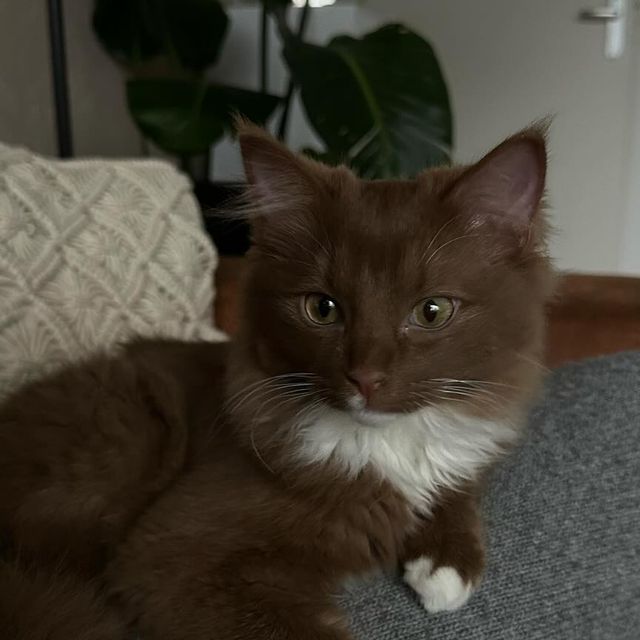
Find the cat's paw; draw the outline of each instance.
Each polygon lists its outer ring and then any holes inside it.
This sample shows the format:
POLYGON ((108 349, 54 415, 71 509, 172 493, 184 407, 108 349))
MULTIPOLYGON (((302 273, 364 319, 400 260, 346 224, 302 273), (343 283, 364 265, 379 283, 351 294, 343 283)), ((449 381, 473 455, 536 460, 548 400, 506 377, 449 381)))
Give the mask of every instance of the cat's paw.
POLYGON ((404 581, 418 594, 424 607, 432 613, 457 609, 466 603, 472 592, 473 587, 471 583, 464 581, 456 569, 449 566, 442 566, 433 571, 433 561, 426 556, 405 563, 404 581))

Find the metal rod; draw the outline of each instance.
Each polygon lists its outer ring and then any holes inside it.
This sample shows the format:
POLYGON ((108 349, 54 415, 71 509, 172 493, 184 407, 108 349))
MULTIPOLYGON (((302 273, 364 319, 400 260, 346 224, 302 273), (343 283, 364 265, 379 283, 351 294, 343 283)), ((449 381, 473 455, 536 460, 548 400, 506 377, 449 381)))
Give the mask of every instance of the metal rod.
MULTIPOLYGON (((284 140, 286 136, 288 121, 290 113, 291 103, 296 86, 292 75, 290 75, 284 105, 279 124, 277 136, 280 140, 284 140)), ((307 0, 304 5, 298 26, 296 37, 300 40, 304 35, 308 19, 310 6, 309 1, 307 0)))
POLYGON ((260 89, 262 93, 268 93, 268 50, 269 46, 268 19, 268 13, 265 5, 263 3, 261 15, 261 24, 260 47, 259 57, 260 71, 260 89))
POLYGON ((59 157, 65 158, 73 156, 72 132, 70 114, 65 45, 63 7, 62 0, 47 0, 49 30, 51 53, 51 60, 53 84, 58 152, 59 157))

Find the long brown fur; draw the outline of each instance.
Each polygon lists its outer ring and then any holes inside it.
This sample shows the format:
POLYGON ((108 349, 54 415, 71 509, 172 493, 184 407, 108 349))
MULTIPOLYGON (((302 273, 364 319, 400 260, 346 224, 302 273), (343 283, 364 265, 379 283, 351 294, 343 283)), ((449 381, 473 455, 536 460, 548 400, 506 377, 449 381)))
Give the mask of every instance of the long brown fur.
POLYGON ((0 562, 0 620, 2 624, 1 637, 13 640, 108 640, 125 637, 126 629, 124 622, 117 612, 108 606, 104 598, 91 583, 61 571, 49 571, 21 566, 19 562, 0 562))
POLYGON ((427 555, 437 567, 453 567, 465 581, 478 584, 485 556, 477 504, 481 474, 442 489, 425 509, 411 502, 402 490, 369 465, 354 475, 344 473, 333 456, 317 464, 300 459, 300 421, 322 405, 344 409, 345 397, 355 392, 348 372, 365 369, 384 372, 384 382, 368 400, 371 411, 400 413, 443 402, 434 381, 447 378, 483 381, 491 392, 462 393, 450 400, 477 420, 520 419, 539 382, 545 302, 551 291, 551 272, 544 245, 546 226, 540 206, 544 184, 544 137, 534 128, 511 138, 475 166, 432 170, 411 181, 363 182, 344 168, 331 169, 298 157, 254 127, 244 124, 240 135, 250 187, 250 212, 254 236, 241 332, 234 344, 193 344, 170 341, 136 341, 114 356, 98 356, 20 389, 0 409, 0 627, 6 640, 62 639, 121 640, 133 630, 146 640, 347 640, 351 637, 334 597, 345 579, 427 555), (442 293, 462 299, 452 323, 437 333, 404 326, 404 319, 421 296, 442 293), (499 210, 506 192, 519 186, 499 183, 505 171, 492 169, 510 155, 535 177, 521 176, 532 210, 527 215, 499 210), (344 323, 321 329, 305 320, 300 300, 314 292, 329 293, 343 304, 344 323))

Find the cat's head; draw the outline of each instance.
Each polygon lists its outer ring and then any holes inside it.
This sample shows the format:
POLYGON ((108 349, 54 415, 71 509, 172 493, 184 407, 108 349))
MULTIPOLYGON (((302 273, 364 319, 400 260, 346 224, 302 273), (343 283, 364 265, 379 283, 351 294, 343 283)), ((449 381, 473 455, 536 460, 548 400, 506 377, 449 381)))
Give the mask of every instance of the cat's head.
POLYGON ((255 126, 243 125, 239 134, 248 182, 253 237, 241 337, 243 367, 253 370, 255 380, 271 379, 271 394, 252 396, 264 401, 263 412, 287 407, 300 413, 299 399, 305 398, 309 407, 331 406, 370 426, 424 407, 447 404, 485 415, 500 411, 502 406, 522 400, 539 377, 544 325, 544 306, 550 292, 551 272, 545 244, 546 227, 541 206, 545 182, 546 156, 544 134, 536 127, 512 136, 471 167, 428 169, 415 180, 363 181, 344 167, 330 168, 295 154, 255 126))

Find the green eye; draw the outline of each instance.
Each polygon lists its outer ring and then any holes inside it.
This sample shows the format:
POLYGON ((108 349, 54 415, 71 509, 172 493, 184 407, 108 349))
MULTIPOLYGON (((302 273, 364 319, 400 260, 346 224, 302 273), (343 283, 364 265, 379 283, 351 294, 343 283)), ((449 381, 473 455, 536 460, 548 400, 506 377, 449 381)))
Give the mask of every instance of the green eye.
POLYGON ((433 330, 443 328, 452 317, 455 310, 455 304, 450 298, 442 297, 432 297, 424 300, 415 306, 411 315, 411 322, 414 324, 424 328, 433 330))
POLYGON ((308 294, 304 300, 304 310, 309 319, 316 324, 323 325, 328 325, 336 323, 340 320, 340 312, 337 304, 333 299, 326 295, 322 294, 308 294))

